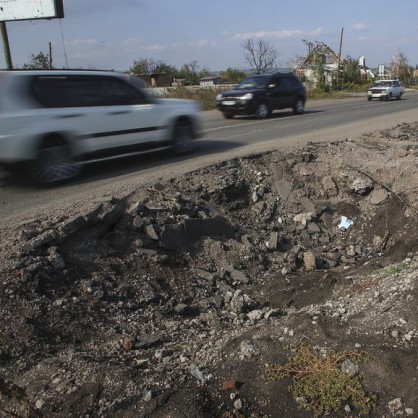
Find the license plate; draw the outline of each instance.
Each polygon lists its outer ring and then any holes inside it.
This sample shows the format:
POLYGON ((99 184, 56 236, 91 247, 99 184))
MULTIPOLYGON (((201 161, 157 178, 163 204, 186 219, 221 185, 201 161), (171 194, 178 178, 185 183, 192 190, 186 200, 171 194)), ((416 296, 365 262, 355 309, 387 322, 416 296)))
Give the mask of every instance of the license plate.
POLYGON ((229 106, 231 105, 235 105, 236 103, 236 101, 223 101, 223 105, 229 106))

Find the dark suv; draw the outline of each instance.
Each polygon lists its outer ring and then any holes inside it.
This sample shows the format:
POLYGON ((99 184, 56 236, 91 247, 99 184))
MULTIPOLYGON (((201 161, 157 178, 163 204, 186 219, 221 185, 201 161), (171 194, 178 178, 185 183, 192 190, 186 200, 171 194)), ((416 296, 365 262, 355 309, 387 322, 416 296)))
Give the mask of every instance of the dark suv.
POLYGON ((223 114, 225 118, 231 118, 235 115, 253 115, 260 120, 267 117, 275 110, 291 108, 295 114, 302 114, 304 110, 306 98, 306 92, 304 86, 292 72, 287 73, 262 74, 252 76, 245 79, 231 91, 226 91, 218 95, 216 99, 216 106, 223 114))

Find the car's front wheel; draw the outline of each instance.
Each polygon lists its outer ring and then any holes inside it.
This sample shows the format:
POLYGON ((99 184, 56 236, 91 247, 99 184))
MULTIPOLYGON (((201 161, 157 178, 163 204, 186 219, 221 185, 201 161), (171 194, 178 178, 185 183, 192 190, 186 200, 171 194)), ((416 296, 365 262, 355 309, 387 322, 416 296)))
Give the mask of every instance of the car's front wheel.
POLYGON ((304 113, 305 105, 305 103, 303 99, 302 98, 298 98, 295 103, 293 107, 293 110, 294 114, 299 115, 304 113))
POLYGON ((187 153, 193 151, 196 147, 194 139, 193 130, 192 126, 189 122, 183 121, 179 121, 175 127, 174 132, 172 144, 172 148, 174 153, 178 155, 187 153))
POLYGON ((224 118, 227 119, 232 119, 234 116, 235 115, 224 113, 223 114, 224 118))
POLYGON ((257 105, 257 106, 254 114, 256 119, 264 119, 268 117, 270 112, 268 105, 264 102, 262 102, 257 105))
POLYGON ((68 180, 77 176, 81 170, 81 165, 74 159, 69 147, 63 139, 58 137, 53 137, 44 140, 39 149, 36 161, 32 164, 32 171, 33 179, 36 183, 44 185, 50 185, 59 183, 68 180))

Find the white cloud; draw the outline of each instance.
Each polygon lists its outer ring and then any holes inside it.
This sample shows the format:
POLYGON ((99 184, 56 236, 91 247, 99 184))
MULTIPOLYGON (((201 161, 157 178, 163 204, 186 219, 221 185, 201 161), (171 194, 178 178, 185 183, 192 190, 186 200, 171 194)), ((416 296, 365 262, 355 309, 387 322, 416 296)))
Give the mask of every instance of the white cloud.
POLYGON ((320 27, 312 31, 296 30, 267 31, 263 31, 242 33, 237 33, 230 39, 235 40, 244 40, 252 37, 257 38, 287 39, 304 37, 309 36, 315 36, 322 33, 323 29, 320 27))
POLYGON ((167 49, 167 47, 166 45, 162 45, 157 44, 153 45, 149 45, 144 48, 145 49, 149 51, 162 51, 167 49))
POLYGON ((202 47, 211 46, 215 46, 218 44, 214 41, 212 41, 205 39, 194 42, 177 42, 171 45, 171 47, 176 48, 181 48, 188 47, 186 48, 193 47, 202 47))
POLYGON ((143 46, 143 41, 139 38, 130 38, 122 41, 122 45, 125 47, 138 47, 143 46))
POLYGON ((357 23, 351 26, 351 28, 352 30, 357 31, 361 31, 365 30, 369 28, 369 26, 364 23, 357 23))

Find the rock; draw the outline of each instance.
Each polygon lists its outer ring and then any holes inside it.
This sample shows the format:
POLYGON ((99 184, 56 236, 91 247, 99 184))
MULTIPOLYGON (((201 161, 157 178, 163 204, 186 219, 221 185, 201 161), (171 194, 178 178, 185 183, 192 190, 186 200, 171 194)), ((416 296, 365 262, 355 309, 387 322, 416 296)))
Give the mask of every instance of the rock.
POLYGON ((133 342, 131 338, 128 337, 124 338, 122 345, 126 352, 132 350, 133 346, 133 342))
POLYGON ((240 290, 236 290, 230 302, 231 310, 236 313, 243 313, 245 310, 246 304, 244 300, 244 296, 242 291, 240 290))
POLYGON ((209 379, 210 381, 211 376, 208 369, 204 367, 200 367, 193 363, 190 366, 189 370, 192 376, 199 380, 202 383, 206 383, 209 379))
POLYGON ((239 398, 234 401, 234 408, 237 410, 241 410, 243 408, 243 404, 241 399, 239 398))
POLYGON ((61 270, 65 268, 65 262, 63 258, 56 252, 54 250, 48 258, 48 260, 52 267, 57 270, 61 270))
POLYGON ((351 184, 350 186, 351 190, 360 195, 365 195, 369 193, 372 189, 373 187, 373 183, 371 179, 367 178, 356 178, 351 184))
POLYGON ((261 320, 264 317, 265 313, 263 310, 259 309, 257 310, 255 310, 248 312, 247 316, 250 320, 255 321, 261 320))
POLYGON ((403 408, 403 402, 401 398, 396 398, 394 399, 388 403, 388 407, 391 412, 395 412, 398 411, 403 408))
POLYGON ((77 215, 67 220, 63 223, 61 224, 59 228, 61 232, 61 234, 67 237, 82 229, 87 224, 86 219, 83 215, 77 215))
POLYGON ((321 231, 320 227, 314 222, 310 222, 307 224, 308 232, 312 234, 314 233, 317 233, 321 231))
POLYGON ((322 178, 321 183, 327 196, 332 197, 334 197, 338 195, 338 188, 334 179, 330 176, 326 176, 322 178))
POLYGON ((233 281, 237 281, 242 283, 244 284, 248 284, 250 281, 248 277, 242 272, 238 270, 234 269, 231 271, 230 272, 231 278, 233 281))
POLYGON ((143 334, 135 344, 135 348, 146 349, 153 347, 159 344, 162 340, 162 338, 160 334, 143 334))
POLYGON ((308 251, 304 253, 303 256, 304 267, 306 271, 312 271, 316 269, 316 258, 314 254, 310 251, 308 251))
POLYGON ((134 228, 139 229, 143 228, 144 224, 145 226, 145 220, 140 216, 138 215, 134 217, 133 222, 132 224, 134 228))
POLYGON ((311 212, 307 212, 305 213, 301 213, 294 216, 293 219, 294 222, 299 222, 305 225, 306 225, 308 221, 310 221, 315 217, 315 213, 311 212))
POLYGON ((341 368, 342 372, 346 374, 351 377, 352 377, 358 374, 359 370, 359 369, 358 365, 353 362, 349 359, 345 359, 341 366, 341 368))
POLYGON ((145 392, 144 390, 143 398, 144 402, 148 402, 152 399, 153 395, 153 392, 150 390, 146 390, 145 392))
POLYGON ((153 240, 157 241, 159 238, 154 226, 155 225, 149 224, 151 225, 147 225, 144 227, 144 231, 147 236, 153 240))
POLYGON ((384 202, 388 197, 388 192, 383 188, 377 188, 372 191, 369 196, 369 200, 372 205, 378 205, 384 202))
POLYGON ((257 356, 261 354, 261 351, 259 347, 253 342, 251 341, 245 340, 241 342, 240 346, 240 350, 242 354, 246 357, 251 358, 249 357, 257 356))
POLYGON ((272 233, 271 231, 270 238, 268 244, 268 248, 271 250, 276 250, 278 247, 279 240, 279 236, 278 232, 274 231, 272 233))

